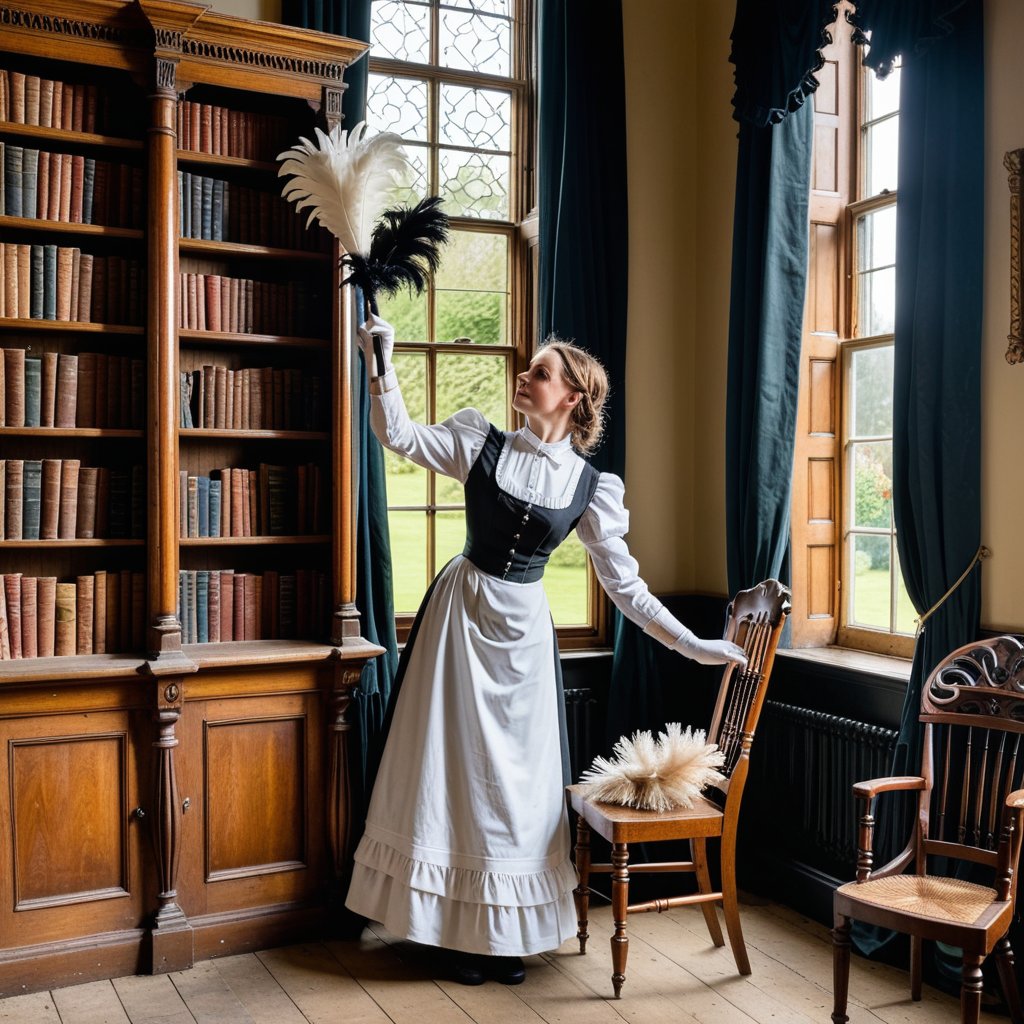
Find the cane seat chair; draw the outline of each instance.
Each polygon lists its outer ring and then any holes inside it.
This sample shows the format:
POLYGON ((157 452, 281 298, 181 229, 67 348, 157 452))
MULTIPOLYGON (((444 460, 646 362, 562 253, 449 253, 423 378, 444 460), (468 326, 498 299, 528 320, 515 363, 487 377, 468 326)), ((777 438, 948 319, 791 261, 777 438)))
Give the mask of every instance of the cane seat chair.
POLYGON ((577 815, 576 864, 580 881, 574 893, 578 917, 579 952, 585 955, 588 936, 589 878, 592 873, 611 873, 614 933, 611 939, 613 993, 620 998, 628 952, 627 915, 695 904, 700 905, 714 946, 725 945, 715 905, 722 903, 732 951, 740 974, 751 973, 741 930, 736 891, 735 856, 740 804, 749 766, 750 751, 782 628, 791 606, 790 590, 774 579, 737 594, 728 608, 724 637, 742 646, 748 657, 747 669, 738 672, 733 665, 725 667, 707 740, 724 753, 723 780, 709 795, 699 797, 693 807, 664 812, 642 810, 590 800, 586 784, 566 787, 570 802, 577 815), (694 872, 699 891, 694 894, 629 904, 629 874, 646 872, 694 872), (690 861, 629 864, 629 844, 689 840, 690 861), (706 843, 710 837, 720 837, 721 891, 712 891, 706 843), (611 864, 592 864, 590 856, 590 831, 595 831, 612 844, 611 864))
POLYGON ((835 925, 833 932, 835 1024, 847 1022, 851 918, 911 935, 911 996, 921 999, 922 939, 937 940, 962 950, 961 1021, 976 1024, 980 1014, 983 960, 994 950, 1007 1004, 1015 1024, 1023 1022, 1008 932, 1014 913, 1017 863, 1020 854, 1024 763, 1024 646, 1017 638, 1005 636, 965 645, 946 657, 932 672, 922 690, 919 721, 924 724, 921 776, 877 779, 856 784, 852 790, 864 809, 859 824, 857 879, 838 888, 834 897, 835 925), (873 871, 874 797, 894 791, 916 793, 917 812, 908 845, 889 863, 873 871))

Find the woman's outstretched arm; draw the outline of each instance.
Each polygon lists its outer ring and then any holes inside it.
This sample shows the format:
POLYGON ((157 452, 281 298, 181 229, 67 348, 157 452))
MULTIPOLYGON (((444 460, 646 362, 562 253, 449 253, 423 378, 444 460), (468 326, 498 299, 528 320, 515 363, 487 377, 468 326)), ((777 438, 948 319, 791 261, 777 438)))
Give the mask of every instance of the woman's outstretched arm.
POLYGON ((385 357, 385 375, 377 377, 371 376, 369 388, 371 398, 370 423, 374 433, 384 446, 423 467, 454 478, 464 483, 487 436, 489 425, 485 417, 475 409, 463 409, 441 423, 432 425, 418 424, 411 419, 406 408, 391 361, 394 342, 394 328, 378 317, 373 316, 359 328, 360 345, 370 374, 376 373, 372 339, 375 334, 381 339, 385 357))
POLYGON ((624 505, 624 486, 620 478, 612 474, 602 473, 595 496, 577 526, 577 534, 590 555, 599 580, 615 605, 624 615, 661 643, 702 664, 747 663, 742 647, 725 640, 704 640, 697 637, 667 610, 661 601, 653 595, 639 574, 639 565, 629 552, 624 536, 628 531, 628 512, 624 505))

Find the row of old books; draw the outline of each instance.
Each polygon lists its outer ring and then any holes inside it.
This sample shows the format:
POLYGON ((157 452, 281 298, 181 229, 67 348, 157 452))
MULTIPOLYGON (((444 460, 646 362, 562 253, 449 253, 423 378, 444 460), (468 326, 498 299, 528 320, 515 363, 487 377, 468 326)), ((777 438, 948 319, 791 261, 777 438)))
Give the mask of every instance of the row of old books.
POLYGON ((180 273, 179 327, 183 329, 252 334, 304 335, 315 336, 323 320, 323 311, 316 291, 308 285, 298 282, 266 282, 214 274, 180 273))
POLYGON ((114 539, 143 538, 145 529, 146 488, 144 467, 116 468, 82 466, 79 459, 8 459, 0 461, 0 540, 114 539))
POLYGON ((8 216, 83 224, 94 224, 136 229, 144 227, 144 184, 142 170, 136 166, 78 155, 52 152, 0 142, 0 165, 4 169, 0 185, 0 209, 8 216))
POLYGON ((271 367, 231 369, 225 366, 209 364, 191 371, 180 371, 181 398, 179 427, 186 429, 275 430, 300 430, 313 431, 322 429, 321 386, 319 377, 295 368, 281 369, 271 367))
POLYGON ((78 248, 53 245, 0 242, 0 292, 4 316, 28 319, 138 325, 144 305, 142 266, 138 260, 115 255, 104 256, 84 253, 78 248))
POLYGON ((198 643, 269 639, 315 638, 326 634, 330 608, 326 574, 318 571, 300 569, 293 572, 264 571, 262 575, 225 570, 180 570, 179 576, 178 612, 182 627, 183 643, 198 643))
POLYGON ((28 427, 142 429, 144 425, 145 391, 144 364, 141 359, 103 353, 60 354, 46 351, 37 356, 28 355, 23 348, 0 349, 0 427, 28 427))
POLYGON ((99 571, 64 582, 54 577, 33 577, 15 573, 4 574, 0 579, 0 655, 2 660, 139 650, 144 647, 145 615, 144 575, 140 571, 99 571))
POLYGON ((100 94, 95 84, 66 83, 6 69, 0 69, 0 121, 77 131, 92 132, 102 131, 106 121, 107 97, 100 94))
POLYGON ((214 537, 288 536, 318 534, 325 529, 320 469, 316 464, 282 465, 260 464, 258 470, 234 467, 216 470, 212 476, 191 475, 186 471, 180 471, 179 498, 179 524, 181 538, 214 537))
POLYGON ((266 191, 184 171, 178 171, 179 225, 181 237, 322 251, 329 249, 331 240, 324 231, 305 231, 302 219, 296 216, 293 208, 280 196, 266 191))
POLYGON ((180 149, 210 154, 268 161, 276 159, 276 155, 291 144, 292 130, 287 118, 268 114, 234 110, 216 105, 182 100, 177 107, 177 126, 178 144, 180 149))

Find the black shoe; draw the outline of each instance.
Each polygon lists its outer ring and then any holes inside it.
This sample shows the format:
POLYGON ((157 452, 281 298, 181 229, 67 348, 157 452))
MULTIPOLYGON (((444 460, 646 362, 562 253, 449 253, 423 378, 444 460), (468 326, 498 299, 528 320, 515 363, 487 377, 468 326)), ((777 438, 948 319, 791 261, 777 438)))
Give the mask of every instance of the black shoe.
POLYGON ((483 958, 478 955, 455 950, 444 950, 444 962, 445 972, 450 979, 464 985, 471 986, 482 985, 486 979, 481 963, 483 958))
POLYGON ((485 959, 484 970, 487 976, 505 985, 516 985, 522 983, 525 979, 525 966, 523 961, 520 957, 512 956, 490 956, 485 959))

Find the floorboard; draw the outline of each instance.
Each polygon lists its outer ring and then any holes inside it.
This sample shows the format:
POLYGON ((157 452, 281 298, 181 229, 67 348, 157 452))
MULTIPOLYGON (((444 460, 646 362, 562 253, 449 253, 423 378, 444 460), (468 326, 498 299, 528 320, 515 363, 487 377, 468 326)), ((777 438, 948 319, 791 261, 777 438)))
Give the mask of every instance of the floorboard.
MULTIPOLYGON (((0 1024, 813 1024, 828 1022, 832 1007, 832 955, 830 931, 786 907, 749 899, 740 910, 753 974, 738 976, 730 946, 713 947, 701 913, 692 907, 629 917, 630 948, 621 1000, 612 999, 610 940, 613 929, 610 908, 599 904, 591 909, 587 956, 580 956, 575 936, 556 951, 526 958, 528 976, 521 986, 463 986, 440 977, 432 952, 393 936, 377 924, 365 930, 359 941, 310 943, 203 962, 190 970, 170 975, 118 979, 0 1000, 0 1024)), ((958 1024, 959 1000, 925 986, 922 1002, 910 1000, 908 973, 854 956, 851 962, 849 1017, 851 1024, 958 1024)), ((984 1013, 986 1024, 1004 1020, 984 1013)))

